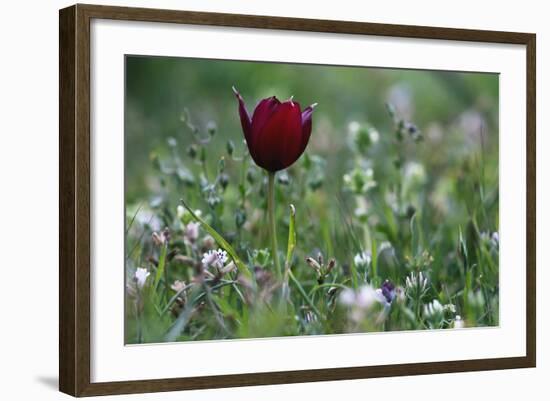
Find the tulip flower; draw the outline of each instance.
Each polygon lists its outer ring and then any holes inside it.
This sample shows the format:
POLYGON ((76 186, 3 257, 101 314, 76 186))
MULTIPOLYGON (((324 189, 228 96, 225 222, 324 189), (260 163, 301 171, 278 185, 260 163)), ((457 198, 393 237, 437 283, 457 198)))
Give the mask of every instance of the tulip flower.
POLYGON ((256 107, 251 118, 247 110, 242 97, 234 87, 233 89, 239 103, 239 113, 242 127, 248 148, 253 159, 257 165, 270 172, 276 172, 292 165, 303 153, 308 143, 312 127, 312 114, 316 103, 301 111, 300 104, 292 99, 280 102, 275 96, 261 100, 256 107))
POLYGON ((261 100, 256 107, 251 118, 247 110, 242 97, 233 86, 233 91, 238 99, 240 120, 250 155, 256 164, 268 172, 268 210, 272 243, 272 252, 276 269, 279 274, 281 269, 278 261, 276 232, 274 214, 274 177, 276 172, 292 165, 303 153, 308 143, 312 128, 312 115, 316 102, 302 111, 299 103, 290 99, 281 103, 275 96, 261 100))

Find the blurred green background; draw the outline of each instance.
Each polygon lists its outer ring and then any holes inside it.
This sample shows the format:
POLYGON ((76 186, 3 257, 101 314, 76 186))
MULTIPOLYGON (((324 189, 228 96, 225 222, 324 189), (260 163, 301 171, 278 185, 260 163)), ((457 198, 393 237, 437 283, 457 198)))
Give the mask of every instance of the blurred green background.
POLYGON ((492 152, 493 157, 498 157, 498 74, 385 69, 377 68, 329 66, 157 57, 126 56, 126 197, 129 204, 150 195, 147 178, 154 173, 149 158, 152 151, 161 151, 168 137, 176 138, 182 150, 193 139, 189 128, 179 120, 184 109, 188 109, 193 125, 205 132, 208 122, 215 122, 219 131, 211 146, 225 147, 226 140, 232 139, 240 147, 242 136, 236 101, 231 89, 233 85, 241 92, 251 114, 258 100, 275 95, 282 101, 292 96, 304 107, 317 102, 314 118, 314 127, 308 149, 327 158, 327 167, 333 173, 326 178, 341 176, 346 167, 342 160, 349 123, 355 121, 372 125, 381 133, 392 130, 392 122, 387 113, 385 103, 391 101, 400 117, 415 122, 427 140, 419 155, 436 168, 441 164, 451 165, 455 159, 480 150, 480 130, 483 129, 485 152, 492 152))

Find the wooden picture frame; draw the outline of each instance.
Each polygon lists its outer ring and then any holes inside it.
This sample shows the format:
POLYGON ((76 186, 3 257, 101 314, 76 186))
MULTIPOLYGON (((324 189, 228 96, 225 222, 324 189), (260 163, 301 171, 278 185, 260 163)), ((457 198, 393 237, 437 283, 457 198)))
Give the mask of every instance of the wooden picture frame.
POLYGON ((59 225, 60 284, 59 301, 60 318, 59 333, 59 387, 62 392, 75 396, 84 396, 227 387, 367 378, 534 367, 536 362, 536 282, 535 251, 536 243, 535 132, 536 110, 535 98, 536 40, 535 34, 335 21, 244 15, 85 5, 77 5, 60 10, 59 18, 60 35, 59 104, 60 137, 59 194, 59 225), (90 174, 90 21, 95 18, 102 19, 251 28, 414 38, 526 45, 527 112, 526 127, 527 158, 526 275, 526 356, 516 357, 357 367, 353 367, 212 376, 92 383, 90 379, 91 347, 90 322, 90 174))

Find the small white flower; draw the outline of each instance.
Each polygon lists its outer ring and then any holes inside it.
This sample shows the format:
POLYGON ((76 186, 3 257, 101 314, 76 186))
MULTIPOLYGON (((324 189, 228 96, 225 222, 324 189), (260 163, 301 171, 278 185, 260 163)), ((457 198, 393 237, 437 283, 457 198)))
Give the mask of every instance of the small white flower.
POLYGON ((406 277, 406 290, 416 292, 423 293, 427 289, 428 279, 423 273, 424 272, 419 272, 418 277, 414 272, 410 272, 412 273, 406 277))
POLYGON ((355 293, 352 289, 348 288, 346 288, 341 292, 340 297, 340 302, 346 306, 350 306, 354 304, 355 302, 355 293))
POLYGON ((356 121, 351 121, 348 125, 348 130, 351 135, 354 135, 358 133, 361 127, 360 123, 356 121))
POLYGON ((372 129, 370 130, 369 131, 369 136, 372 143, 374 143, 378 142, 379 138, 379 133, 376 129, 372 129))
POLYGON ((407 188, 418 185, 422 185, 426 180, 426 174, 425 169, 423 165, 417 162, 407 162, 404 167, 404 178, 405 184, 407 188))
POLYGON ((383 304, 383 305, 387 303, 387 301, 382 292, 382 289, 379 288, 375 290, 376 299, 379 303, 383 304))
POLYGON ((465 323, 463 319, 462 319, 460 315, 457 315, 453 323, 453 328, 457 328, 458 329, 463 328, 465 327, 465 323))
POLYGON ((198 239, 199 234, 199 230, 200 224, 196 222, 190 222, 185 226, 184 231, 184 237, 188 242, 193 243, 198 239))
POLYGON ((178 293, 183 290, 186 286, 185 282, 183 281, 177 280, 171 285, 171 289, 178 293))
POLYGON ((354 257, 354 262, 357 267, 367 267, 371 262, 371 253, 367 251, 356 254, 354 257))
POLYGON ((443 307, 437 299, 432 301, 432 302, 425 305, 424 306, 424 314, 427 318, 434 317, 438 317, 442 315, 443 311, 443 307))
POLYGON ((150 274, 150 272, 145 268, 137 268, 135 274, 134 273, 134 278, 137 284, 138 288, 143 288, 146 282, 147 278, 150 274))
MULTIPOLYGON (((192 218, 192 217, 191 213, 182 205, 178 205, 176 210, 176 214, 179 219, 183 219, 185 221, 189 221, 187 220, 192 218)), ((198 209, 194 211, 195 216, 201 217, 202 215, 202 211, 198 209)))
POLYGON ((360 309, 368 309, 378 300, 378 296, 375 290, 369 285, 364 285, 357 291, 352 290, 354 289, 347 288, 341 292, 339 299, 342 304, 348 306, 352 306, 356 307, 360 309))
POLYGON ((373 169, 369 167, 365 168, 356 167, 351 171, 343 175, 343 180, 344 184, 347 189, 356 194, 364 194, 377 185, 376 181, 374 179, 374 174, 373 169))
POLYGON ((204 254, 202 260, 203 265, 207 267, 212 266, 218 269, 222 269, 227 261, 227 252, 221 249, 216 250, 211 250, 204 254))
POLYGON ((378 296, 375 290, 369 285, 366 285, 361 287, 357 295, 356 300, 357 306, 364 309, 368 308, 374 304, 378 300, 378 296))
POLYGON ((454 304, 449 304, 451 303, 444 305, 443 308, 444 312, 448 312, 454 314, 456 312, 456 308, 454 304))

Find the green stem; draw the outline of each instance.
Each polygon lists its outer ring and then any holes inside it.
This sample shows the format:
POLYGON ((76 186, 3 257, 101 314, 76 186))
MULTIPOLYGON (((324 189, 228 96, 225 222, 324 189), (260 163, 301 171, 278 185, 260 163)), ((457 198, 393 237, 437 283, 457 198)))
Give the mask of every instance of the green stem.
POLYGON ((281 277, 281 269, 278 256, 278 248, 276 232, 275 211, 275 196, 274 192, 275 174, 274 172, 268 172, 268 214, 270 231, 271 241, 271 246, 272 256, 274 261, 275 269, 279 278, 281 277))
MULTIPOLYGON (((164 276, 165 290, 164 288, 165 301, 168 302, 169 300, 169 288, 170 288, 168 280, 168 269, 166 265, 165 265, 164 272, 164 276)), ((165 257, 166 259, 166 254, 165 257)), ((166 264, 166 262, 164 263, 166 264)))
POLYGON ((140 344, 143 342, 142 325, 142 319, 141 308, 140 308, 142 300, 140 287, 138 286, 135 288, 137 289, 136 306, 137 329, 137 343, 140 344))
POLYGON ((291 280, 295 285, 302 296, 308 305, 315 314, 320 318, 322 318, 321 314, 313 302, 307 294, 304 289, 301 285, 299 281, 296 279, 291 270, 288 270, 289 276, 291 280))

